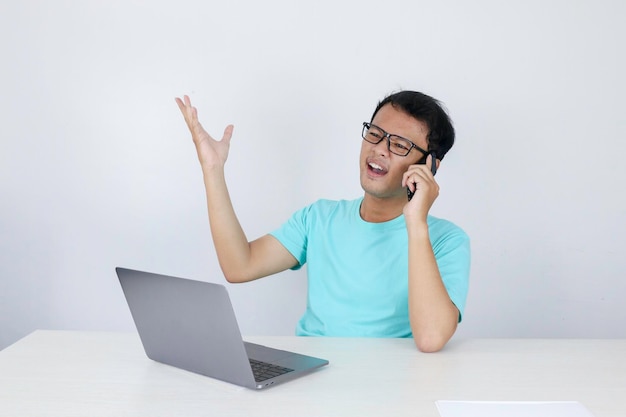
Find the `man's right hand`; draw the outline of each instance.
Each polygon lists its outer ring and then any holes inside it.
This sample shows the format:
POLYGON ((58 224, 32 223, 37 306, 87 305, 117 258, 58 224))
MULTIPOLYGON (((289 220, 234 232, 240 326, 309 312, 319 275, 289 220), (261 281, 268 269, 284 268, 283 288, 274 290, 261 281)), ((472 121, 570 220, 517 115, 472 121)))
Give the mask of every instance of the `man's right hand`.
POLYGON ((233 128, 232 124, 227 126, 220 141, 214 140, 204 129, 198 120, 197 111, 191 104, 189 97, 185 95, 181 101, 180 97, 175 99, 184 117, 192 136, 203 171, 209 220, 212 236, 219 262, 225 277, 230 282, 245 282, 286 270, 297 265, 299 261, 275 238, 268 234, 249 242, 234 212, 224 177, 224 165, 227 160, 233 128))
POLYGON ((191 133, 201 165, 205 169, 215 168, 218 167, 222 169, 227 159, 234 125, 228 125, 225 130, 222 138, 219 142, 211 137, 202 126, 198 119, 197 109, 191 105, 190 98, 186 95, 181 99, 177 97, 175 99, 182 114, 191 133))

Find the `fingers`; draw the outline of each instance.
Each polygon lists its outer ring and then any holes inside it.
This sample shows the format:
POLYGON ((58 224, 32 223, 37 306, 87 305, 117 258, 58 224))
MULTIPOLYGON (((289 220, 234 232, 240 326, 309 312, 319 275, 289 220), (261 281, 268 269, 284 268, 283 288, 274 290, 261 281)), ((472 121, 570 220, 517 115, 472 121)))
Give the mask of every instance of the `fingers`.
POLYGON ((198 119, 198 113, 196 108, 192 106, 189 96, 185 95, 184 94, 183 99, 176 97, 175 100, 180 110, 183 115, 187 125, 192 134, 198 134, 203 132, 203 129, 198 119))
POLYGON ((186 95, 184 95, 182 100, 178 97, 175 97, 175 100, 178 105, 179 109, 184 113, 187 107, 191 107, 191 105, 189 97, 186 95), (184 99, 184 103, 183 101, 184 99))
POLYGON ((407 171, 403 174, 402 185, 411 187, 410 186, 415 183, 422 181, 430 180, 434 181, 434 178, 427 164, 421 164, 419 165, 411 165, 407 171))
MULTIPOLYGON (((193 141, 202 141, 207 138, 212 141, 214 140, 204 129, 198 118, 198 109, 191 105, 191 101, 188 95, 184 95, 183 98, 175 97, 175 101, 184 117, 186 123, 192 135, 193 141)), ((230 142, 233 132, 234 126, 231 124, 226 127, 222 139, 223 141, 230 142)))
POLYGON ((431 168, 432 164, 436 163, 430 155, 427 159, 425 164, 421 164, 411 165, 403 175, 402 181, 402 185, 408 188, 412 192, 419 190, 434 190, 438 195, 439 187, 433 175, 431 168))
MULTIPOLYGON (((424 174, 426 178, 430 178, 434 180, 434 172, 437 170, 433 170, 433 163, 437 168, 437 159, 431 154, 427 155, 425 163, 412 165, 410 166, 405 174, 405 177, 413 172, 420 172, 424 174)), ((405 185, 406 179, 403 178, 403 185, 405 185)))
POLYGON ((232 124, 226 127, 221 141, 230 142, 233 133, 234 127, 232 124))
POLYGON ((197 121, 197 111, 191 104, 189 97, 186 95, 184 95, 182 100, 176 96, 175 100, 190 130, 192 129, 194 120, 197 121))
POLYGON ((181 113, 184 109, 184 105, 181 99, 177 97, 175 97, 175 100, 178 106, 181 111, 181 113))
POLYGON ((428 170, 432 172, 432 164, 434 163, 433 158, 432 152, 427 158, 426 160, 426 164, 425 165, 427 166, 428 170))

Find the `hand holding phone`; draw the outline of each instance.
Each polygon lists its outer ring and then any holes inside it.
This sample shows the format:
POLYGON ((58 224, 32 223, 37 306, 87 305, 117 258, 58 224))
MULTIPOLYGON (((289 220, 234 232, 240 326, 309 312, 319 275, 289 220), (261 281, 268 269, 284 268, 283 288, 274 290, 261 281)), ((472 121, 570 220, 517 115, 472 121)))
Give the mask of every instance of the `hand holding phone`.
MULTIPOLYGON (((431 158, 431 171, 434 177, 437 171, 436 158, 436 153, 432 150, 429 154, 431 158)), ((412 201, 411 200, 414 194, 414 192, 410 190, 410 189, 407 185, 407 193, 408 201, 412 201)))

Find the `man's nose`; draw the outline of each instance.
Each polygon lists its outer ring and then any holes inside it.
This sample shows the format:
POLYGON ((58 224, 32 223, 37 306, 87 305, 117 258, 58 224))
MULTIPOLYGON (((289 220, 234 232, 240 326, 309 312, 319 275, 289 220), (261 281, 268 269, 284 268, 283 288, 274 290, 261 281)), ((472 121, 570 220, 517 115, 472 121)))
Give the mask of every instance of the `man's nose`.
POLYGON ((389 138, 388 136, 384 136, 381 141, 377 144, 375 146, 376 152, 381 155, 388 155, 390 144, 389 138))

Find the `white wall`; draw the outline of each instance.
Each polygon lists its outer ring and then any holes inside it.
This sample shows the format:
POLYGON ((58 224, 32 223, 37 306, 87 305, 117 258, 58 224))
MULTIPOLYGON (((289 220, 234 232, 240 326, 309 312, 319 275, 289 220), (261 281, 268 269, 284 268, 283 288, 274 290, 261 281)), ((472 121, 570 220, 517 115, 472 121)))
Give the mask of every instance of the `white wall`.
MULTIPOLYGON (((421 90, 445 102, 457 127, 458 140, 437 176, 442 192, 431 213, 455 221, 472 236, 473 260, 470 292, 464 321, 456 337, 626 337, 625 207, 621 181, 626 178, 625 29, 626 2, 618 1, 368 1, 354 2, 232 1, 25 1, 4 3, 0 15, 0 199, 0 349, 37 328, 128 330, 134 329, 114 272, 117 265, 223 283, 210 239, 200 170, 190 138, 173 98, 188 93, 198 107, 204 126, 218 137, 228 122, 236 125, 227 172, 236 211, 251 239, 278 227, 293 211, 319 198, 353 198, 361 195, 357 166, 361 122, 369 118, 378 99, 399 88, 421 90)), ((291 334, 305 304, 306 274, 290 271, 249 285, 228 285, 244 334, 291 334)))

